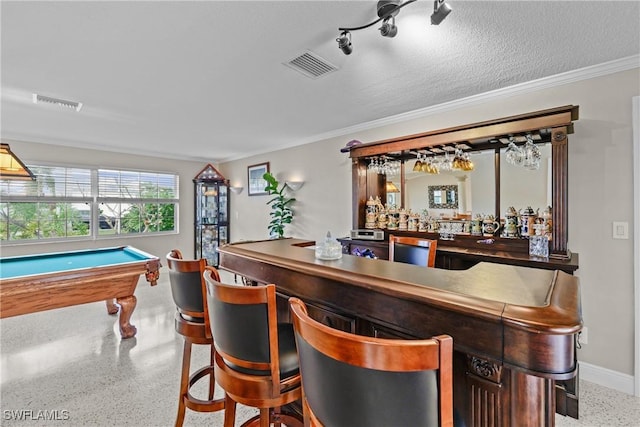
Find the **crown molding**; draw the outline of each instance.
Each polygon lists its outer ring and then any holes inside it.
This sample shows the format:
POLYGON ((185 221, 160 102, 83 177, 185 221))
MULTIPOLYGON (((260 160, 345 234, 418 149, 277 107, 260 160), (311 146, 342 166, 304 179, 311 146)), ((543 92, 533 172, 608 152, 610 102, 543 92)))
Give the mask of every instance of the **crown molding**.
POLYGON ((300 145, 368 130, 379 127, 400 123, 414 119, 427 117, 436 114, 476 105, 517 95, 529 93, 594 78, 625 71, 636 68, 640 68, 640 55, 631 56, 550 76, 471 96, 439 104, 360 124, 313 136, 303 141, 300 145))

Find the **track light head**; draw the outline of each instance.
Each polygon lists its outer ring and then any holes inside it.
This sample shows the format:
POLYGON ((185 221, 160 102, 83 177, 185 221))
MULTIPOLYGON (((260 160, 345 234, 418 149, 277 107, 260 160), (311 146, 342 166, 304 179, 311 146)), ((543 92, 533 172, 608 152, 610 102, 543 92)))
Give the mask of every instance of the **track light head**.
MULTIPOLYGON (((339 48, 346 55, 352 54, 353 48, 351 42, 351 32, 366 29, 383 21, 382 27, 378 28, 382 36, 391 38, 397 35, 398 30, 395 24, 395 17, 400 11, 404 7, 417 1, 418 0, 378 0, 377 5, 377 12, 378 18, 367 24, 353 27, 339 27, 340 35, 336 40, 339 48)), ((434 10, 431 16, 431 21, 432 25, 439 25, 448 15, 451 11, 450 6, 443 0, 434 0, 434 10)))
POLYGON ((398 30, 396 25, 395 24, 395 18, 388 18, 384 20, 383 24, 379 29, 382 36, 391 38, 396 36, 398 30))
POLYGON ((448 4, 443 0, 434 0, 434 11, 431 17, 431 25, 439 25, 448 15, 452 10, 448 4))
POLYGON ((335 40, 338 42, 338 46, 341 51, 346 55, 350 55, 352 53, 353 49, 351 41, 351 35, 349 31, 345 31, 341 33, 341 35, 335 40))

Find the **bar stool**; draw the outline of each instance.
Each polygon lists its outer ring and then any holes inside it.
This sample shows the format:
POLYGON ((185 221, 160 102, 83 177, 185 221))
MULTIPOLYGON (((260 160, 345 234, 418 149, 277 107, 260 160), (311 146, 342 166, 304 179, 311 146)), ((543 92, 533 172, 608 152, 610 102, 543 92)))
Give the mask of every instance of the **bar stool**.
POLYGON ((242 286, 221 284, 212 267, 206 267, 204 277, 207 284, 207 302, 216 349, 214 366, 216 378, 221 388, 225 390, 225 412, 224 427, 234 426, 236 403, 258 408, 261 413, 242 425, 267 427, 272 423, 279 427, 282 423, 289 427, 302 426, 302 417, 293 411, 288 411, 283 407, 300 399, 301 390, 299 369, 292 324, 277 323, 275 285, 242 286))
POLYGON ((303 395, 303 407, 305 424, 313 427, 424 426, 443 426, 450 427, 454 425, 452 368, 453 364, 453 338, 447 335, 436 336, 430 339, 414 340, 385 339, 361 336, 333 329, 314 320, 308 316, 305 303, 294 297, 289 300, 295 332, 301 372, 303 395))
MULTIPOLYGON (((184 260, 181 251, 174 249, 166 255, 172 295, 177 309, 175 316, 175 326, 176 332, 184 337, 184 343, 178 412, 175 423, 176 427, 182 426, 184 421, 186 408, 199 412, 212 412, 224 409, 224 398, 214 399, 215 377, 213 368, 215 353, 208 314, 204 297, 205 287, 203 275, 206 265, 206 260, 184 260), (210 345, 210 363, 190 374, 192 344, 210 345), (209 376, 208 398, 206 400, 197 398, 190 393, 192 388, 200 379, 209 376)), ((217 270, 211 273, 217 275, 217 270)))

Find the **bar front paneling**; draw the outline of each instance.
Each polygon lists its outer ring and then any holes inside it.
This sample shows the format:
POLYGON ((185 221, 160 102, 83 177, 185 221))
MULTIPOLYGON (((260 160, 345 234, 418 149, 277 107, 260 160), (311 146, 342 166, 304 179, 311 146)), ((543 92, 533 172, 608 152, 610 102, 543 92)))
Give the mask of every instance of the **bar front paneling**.
MULTIPOLYGON (((281 298, 297 296, 314 307, 317 319, 334 327, 365 335, 410 338, 424 338, 444 333, 454 338, 454 397, 456 410, 468 426, 517 425, 525 419, 528 425, 550 426, 554 424, 555 400, 555 380, 571 378, 576 374, 575 337, 582 325, 577 278, 564 272, 482 262, 466 270, 443 270, 345 255, 336 261, 317 260, 308 245, 314 243, 293 239, 282 239, 258 242, 246 242, 225 246, 220 249, 221 268, 243 276, 248 280, 263 283, 275 283, 281 298)), ((287 318, 287 305, 280 303, 282 318, 287 318)))

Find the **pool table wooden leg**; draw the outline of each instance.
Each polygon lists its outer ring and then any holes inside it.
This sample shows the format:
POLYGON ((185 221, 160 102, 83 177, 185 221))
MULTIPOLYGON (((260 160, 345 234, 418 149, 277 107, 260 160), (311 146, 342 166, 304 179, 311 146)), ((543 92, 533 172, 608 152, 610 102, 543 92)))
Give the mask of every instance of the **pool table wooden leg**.
POLYGON ((116 303, 115 299, 107 299, 109 300, 105 300, 106 305, 108 314, 112 315, 118 313, 119 309, 119 307, 116 303))
POLYGON ((119 320, 120 330, 122 338, 130 338, 136 335, 137 330, 135 326, 130 324, 130 320, 132 313, 135 308, 137 303, 137 298, 133 295, 117 298, 117 301, 120 306, 120 313, 119 320))

